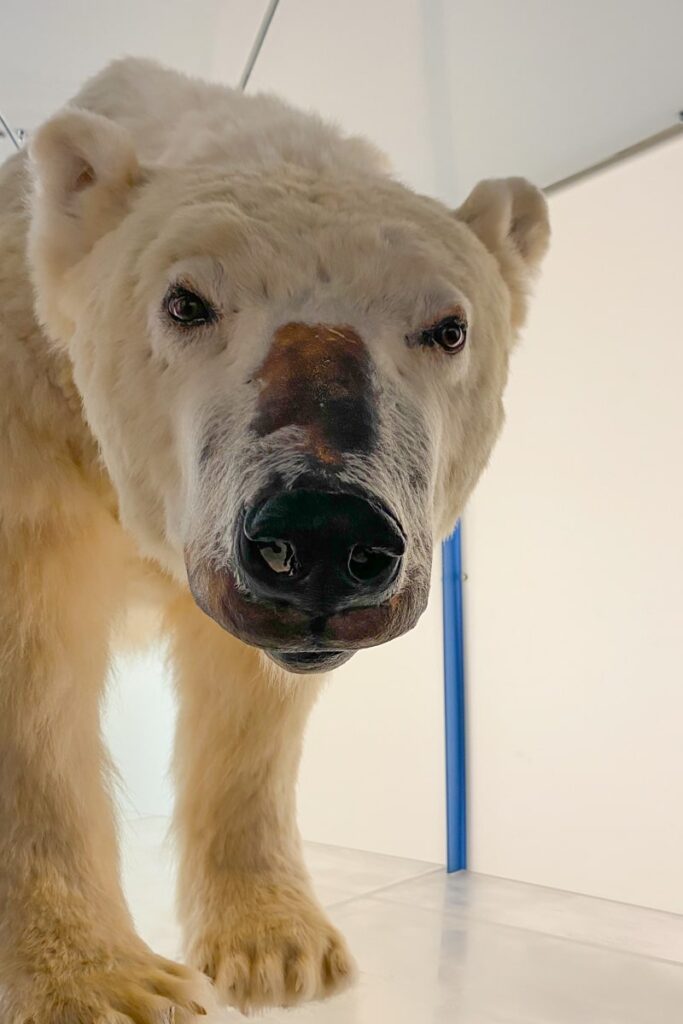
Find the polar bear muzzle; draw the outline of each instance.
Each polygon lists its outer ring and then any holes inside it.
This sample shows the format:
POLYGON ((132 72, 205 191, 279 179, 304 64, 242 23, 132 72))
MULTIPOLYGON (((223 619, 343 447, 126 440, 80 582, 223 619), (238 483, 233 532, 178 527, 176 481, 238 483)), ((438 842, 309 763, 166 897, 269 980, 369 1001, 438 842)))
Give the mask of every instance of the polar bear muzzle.
POLYGON ((343 325, 289 323, 278 328, 266 358, 259 370, 256 379, 261 385, 256 418, 252 426, 260 437, 286 427, 301 426, 309 438, 310 451, 321 463, 338 464, 345 452, 368 452, 377 442, 376 386, 369 353, 358 334, 350 327, 343 325))

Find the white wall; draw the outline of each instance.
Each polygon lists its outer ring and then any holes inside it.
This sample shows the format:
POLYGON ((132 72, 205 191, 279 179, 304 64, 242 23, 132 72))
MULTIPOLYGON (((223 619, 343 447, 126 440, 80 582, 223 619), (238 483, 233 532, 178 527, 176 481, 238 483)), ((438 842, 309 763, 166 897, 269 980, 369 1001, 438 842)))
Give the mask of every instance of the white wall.
POLYGON ((14 146, 8 138, 0 137, 0 162, 3 161, 15 152, 14 146))
POLYGON ((554 238, 524 340, 515 356, 507 401, 509 423, 466 516, 464 527, 470 771, 470 863, 474 870, 679 912, 683 911, 683 340, 681 325, 683 208, 683 137, 556 195, 550 200, 554 238))
POLYGON ((314 712, 307 737, 299 790, 300 820, 304 837, 312 840, 444 864, 446 855, 444 706, 443 701, 443 647, 441 593, 441 558, 437 551, 429 605, 414 631, 384 646, 356 654, 348 664, 334 673, 314 712))
POLYGON ((433 77, 424 45, 423 0, 282 0, 249 83, 249 92, 274 91, 298 106, 313 109, 334 120, 348 132, 367 135, 388 154, 397 173, 415 189, 434 192, 440 150, 433 144, 438 126, 433 123, 431 98, 433 77))
POLYGON ((103 719, 104 734, 119 775, 117 794, 121 814, 127 819, 171 815, 173 805, 173 791, 170 775, 170 762, 176 713, 175 696, 165 658, 165 649, 159 646, 142 653, 120 655, 115 658, 111 671, 103 719))

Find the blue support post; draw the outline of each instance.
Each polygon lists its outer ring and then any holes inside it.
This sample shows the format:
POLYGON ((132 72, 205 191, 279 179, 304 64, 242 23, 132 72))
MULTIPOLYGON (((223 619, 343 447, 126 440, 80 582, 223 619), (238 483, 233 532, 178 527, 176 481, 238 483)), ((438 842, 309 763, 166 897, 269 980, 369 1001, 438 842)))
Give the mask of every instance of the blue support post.
POLYGON ((443 545, 443 597, 446 769, 447 821, 447 868, 450 873, 467 868, 466 744, 462 574, 461 527, 459 522, 453 534, 443 545))

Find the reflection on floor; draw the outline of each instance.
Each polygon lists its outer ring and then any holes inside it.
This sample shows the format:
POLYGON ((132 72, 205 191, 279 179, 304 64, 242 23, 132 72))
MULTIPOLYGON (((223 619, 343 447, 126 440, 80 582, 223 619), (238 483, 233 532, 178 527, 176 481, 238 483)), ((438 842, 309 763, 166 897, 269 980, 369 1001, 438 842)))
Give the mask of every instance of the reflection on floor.
MULTIPOLYGON (((497 1024, 680 1024, 683 1020, 683 917, 493 878, 462 873, 450 877, 434 865, 308 843, 306 853, 319 896, 349 940, 360 967, 360 981, 353 990, 326 1003, 291 1011, 274 1011, 260 1018, 276 1024, 497 1024)), ((178 957, 181 939, 172 912, 174 884, 171 856, 164 839, 168 823, 164 818, 142 819, 126 827, 124 849, 126 889, 140 931, 157 953, 178 957)), ((237 1013, 226 1011, 214 1024, 246 1020, 237 1013)))

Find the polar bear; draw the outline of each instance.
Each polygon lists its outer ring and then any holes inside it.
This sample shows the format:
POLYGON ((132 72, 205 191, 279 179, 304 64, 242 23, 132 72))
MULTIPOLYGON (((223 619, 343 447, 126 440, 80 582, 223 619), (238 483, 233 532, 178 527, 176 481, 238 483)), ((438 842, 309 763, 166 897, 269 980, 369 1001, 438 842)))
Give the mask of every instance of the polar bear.
POLYGON ((546 201, 523 179, 482 182, 456 212, 393 181, 375 148, 269 96, 245 96, 135 58, 109 66, 35 135, 28 152, 10 157, 0 172, 0 1002, 4 1024, 139 1024, 201 1016, 213 996, 246 1011, 322 997, 343 987, 353 975, 352 956, 311 892, 296 827, 294 787, 304 727, 324 674, 362 648, 386 641, 412 627, 425 605, 434 542, 449 533, 487 459, 503 421, 502 399, 510 351, 524 320, 529 284, 548 245, 546 201), (188 967, 161 960, 137 936, 123 898, 98 712, 110 649, 131 603, 157 606, 172 650, 179 700, 176 828, 180 858, 179 901, 188 967))

